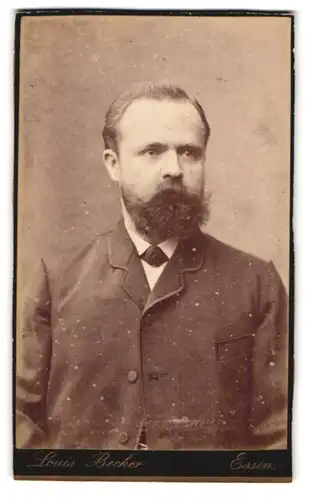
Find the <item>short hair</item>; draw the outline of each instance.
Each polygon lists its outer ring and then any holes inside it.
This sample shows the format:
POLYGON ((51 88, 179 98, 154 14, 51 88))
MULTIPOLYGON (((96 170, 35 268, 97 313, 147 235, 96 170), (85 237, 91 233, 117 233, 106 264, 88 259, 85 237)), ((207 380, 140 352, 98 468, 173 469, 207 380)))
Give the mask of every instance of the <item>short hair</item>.
POLYGON ((112 103, 105 117, 105 122, 102 134, 106 149, 111 149, 117 152, 117 148, 118 134, 117 127, 123 115, 128 107, 136 100, 143 98, 148 98, 160 101, 164 100, 177 101, 188 101, 195 107, 201 119, 205 133, 205 147, 210 135, 210 128, 203 108, 196 98, 191 97, 183 88, 178 85, 167 83, 143 83, 135 84, 119 95, 112 103))

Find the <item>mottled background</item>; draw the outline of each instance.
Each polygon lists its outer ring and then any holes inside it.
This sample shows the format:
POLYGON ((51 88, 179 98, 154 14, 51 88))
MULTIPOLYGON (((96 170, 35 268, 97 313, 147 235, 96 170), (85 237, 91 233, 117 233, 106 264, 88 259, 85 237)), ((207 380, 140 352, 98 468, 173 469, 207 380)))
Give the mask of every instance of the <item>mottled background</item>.
POLYGON ((274 262, 287 287, 289 272, 290 98, 290 19, 269 17, 203 17, 66 16, 23 18, 21 37, 20 104, 18 249, 19 253, 18 279, 21 291, 31 276, 32 263, 46 253, 56 261, 73 247, 84 244, 96 234, 111 228, 119 217, 120 211, 116 187, 109 180, 102 164, 103 143, 101 133, 105 113, 112 99, 130 83, 137 80, 167 78, 180 83, 195 93, 204 107, 212 129, 207 158, 207 180, 209 189, 213 192, 211 220, 207 230, 224 241, 274 262))

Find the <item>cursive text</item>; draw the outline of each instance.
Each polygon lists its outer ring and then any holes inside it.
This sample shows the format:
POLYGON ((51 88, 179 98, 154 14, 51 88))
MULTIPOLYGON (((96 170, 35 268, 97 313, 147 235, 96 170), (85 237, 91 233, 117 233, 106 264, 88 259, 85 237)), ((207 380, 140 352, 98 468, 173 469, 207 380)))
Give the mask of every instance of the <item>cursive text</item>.
POLYGON ((230 469, 233 470, 248 470, 246 471, 255 470, 267 469, 270 470, 275 468, 271 462, 266 462, 262 461, 258 462, 253 462, 249 460, 248 460, 246 452, 242 452, 237 455, 236 459, 230 462, 230 469))
POLYGON ((60 468, 64 469, 71 468, 75 465, 75 461, 70 457, 63 459, 59 459, 56 452, 36 452, 33 457, 36 463, 27 464, 27 467, 39 467, 56 468, 60 468))
POLYGON ((89 463, 84 465, 90 468, 98 468, 121 469, 121 468, 125 469, 129 468, 130 469, 135 469, 147 463, 144 461, 133 461, 134 454, 131 454, 124 459, 120 460, 112 460, 110 454, 106 452, 99 452, 93 456, 93 460, 89 463))

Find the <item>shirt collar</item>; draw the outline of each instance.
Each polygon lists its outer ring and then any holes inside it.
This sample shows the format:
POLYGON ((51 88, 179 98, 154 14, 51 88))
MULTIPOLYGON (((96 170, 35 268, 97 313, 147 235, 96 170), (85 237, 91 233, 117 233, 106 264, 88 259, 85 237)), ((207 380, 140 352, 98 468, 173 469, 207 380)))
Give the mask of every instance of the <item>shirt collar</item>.
MULTIPOLYGON (((124 220, 125 227, 140 257, 151 245, 148 241, 144 240, 140 234, 136 230, 134 224, 122 201, 122 209, 124 220)), ((166 255, 170 259, 174 253, 178 244, 178 240, 174 238, 169 239, 162 242, 157 245, 166 255)))

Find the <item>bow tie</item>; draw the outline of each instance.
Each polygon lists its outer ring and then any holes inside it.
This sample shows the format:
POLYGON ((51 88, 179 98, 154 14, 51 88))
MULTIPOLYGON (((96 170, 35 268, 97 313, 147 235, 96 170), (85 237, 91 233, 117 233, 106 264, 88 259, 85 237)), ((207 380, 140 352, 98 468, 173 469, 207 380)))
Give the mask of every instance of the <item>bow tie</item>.
POLYGON ((142 259, 151 266, 154 267, 160 267, 161 265, 169 260, 165 253, 162 251, 160 247, 157 247, 153 245, 152 245, 148 247, 148 248, 141 256, 142 259))

